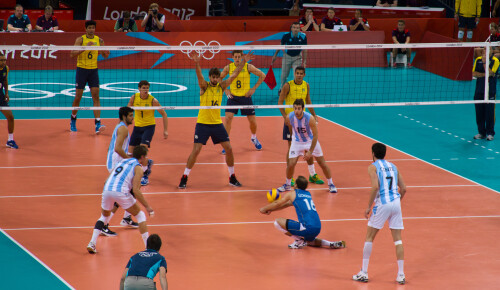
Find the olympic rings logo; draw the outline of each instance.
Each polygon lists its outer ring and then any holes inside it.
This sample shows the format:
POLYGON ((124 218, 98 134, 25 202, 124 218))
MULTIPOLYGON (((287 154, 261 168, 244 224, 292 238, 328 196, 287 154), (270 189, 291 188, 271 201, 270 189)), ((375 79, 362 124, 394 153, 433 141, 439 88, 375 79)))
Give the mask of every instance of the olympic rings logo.
MULTIPOLYGON (((52 98, 59 94, 64 96, 75 97, 75 85, 68 83, 42 82, 40 83, 21 83, 9 85, 9 93, 15 92, 22 94, 33 94, 38 95, 33 97, 16 97, 15 95, 11 97, 11 101, 30 100, 52 98), (57 86, 68 87, 70 88, 60 90, 59 92, 55 92, 51 91, 57 86)), ((122 93, 127 94, 124 96, 104 97, 100 96, 100 99, 129 99, 131 94, 139 92, 136 90, 137 82, 115 82, 111 83, 106 83, 99 86, 102 90, 118 93, 122 93)), ((149 94, 161 94, 181 92, 187 90, 187 87, 176 84, 157 82, 150 82, 150 84, 160 86, 174 87, 171 89, 166 88, 166 89, 155 91, 150 91, 149 94)), ((92 99, 91 95, 84 95, 90 92, 89 88, 85 87, 83 98, 92 99)))
POLYGON ((187 48, 185 50, 181 49, 181 52, 186 54, 190 59, 191 57, 190 55, 192 51, 193 51, 197 52, 199 56, 205 58, 203 59, 209 60, 215 57, 215 55, 219 53, 220 51, 220 43, 214 40, 210 41, 208 45, 203 41, 199 40, 194 43, 194 45, 190 42, 185 40, 180 43, 180 46, 183 46, 187 48), (210 57, 209 57, 204 54, 208 51, 210 57))

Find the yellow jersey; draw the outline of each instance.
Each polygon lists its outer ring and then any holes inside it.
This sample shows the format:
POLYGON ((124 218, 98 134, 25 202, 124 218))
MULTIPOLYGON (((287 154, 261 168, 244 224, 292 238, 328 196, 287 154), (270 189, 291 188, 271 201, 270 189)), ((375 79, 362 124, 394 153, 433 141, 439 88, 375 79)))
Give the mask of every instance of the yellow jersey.
MULTIPOLYGON (((288 94, 285 99, 285 105, 293 105, 294 101, 297 99, 303 99, 305 104, 306 100, 306 98, 308 91, 307 82, 303 81, 300 85, 295 84, 294 80, 292 80, 288 82, 288 83, 290 87, 288 94)), ((285 108, 285 111, 286 115, 294 111, 293 108, 285 108)))
MULTIPOLYGON (((78 67, 86 69, 96 69, 97 67, 97 63, 99 52, 100 51, 94 50, 87 50, 82 53, 78 55, 77 62, 77 67, 78 67)), ((90 42, 94 42, 92 46, 100 46, 100 40, 98 36, 94 35, 94 37, 93 38, 89 38, 88 39, 86 35, 82 35, 82 46, 88 46, 86 45, 90 42)))
MULTIPOLYGON (((244 67, 242 69, 238 75, 232 82, 230 86, 231 95, 243 97, 250 89, 250 74, 248 70, 248 63, 245 63, 244 67)), ((229 76, 232 74, 237 67, 233 62, 229 66, 229 76)))
MULTIPOLYGON (((204 93, 200 97, 200 106, 221 106, 223 90, 219 82, 216 86, 212 86, 208 81, 207 83, 207 88, 204 93)), ((200 109, 198 114, 197 123, 208 124, 222 124, 220 109, 200 109)))
MULTIPOLYGON (((152 125, 156 125, 155 124, 154 110, 135 110, 134 120, 135 122, 135 126, 138 127, 143 127, 152 125)), ((136 107, 148 107, 153 106, 152 103, 155 98, 151 95, 149 93, 147 99, 143 99, 140 97, 140 93, 135 93, 134 97, 133 106, 136 107)))

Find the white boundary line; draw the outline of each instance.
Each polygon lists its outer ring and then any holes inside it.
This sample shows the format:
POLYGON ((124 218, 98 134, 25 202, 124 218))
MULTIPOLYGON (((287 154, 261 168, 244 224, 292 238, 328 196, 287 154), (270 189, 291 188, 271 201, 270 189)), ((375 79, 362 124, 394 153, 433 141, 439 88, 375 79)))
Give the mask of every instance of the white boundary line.
MULTIPOLYGON (((205 226, 228 225, 240 225, 263 224, 269 224, 275 221, 262 221, 260 222, 224 222, 200 223, 178 224, 148 224, 148 227, 164 227, 187 226, 205 226)), ((484 218, 500 218, 500 215, 492 215, 488 216, 453 216, 431 217, 403 217, 403 219, 408 220, 417 220, 440 219, 461 219, 484 218)), ((79 227, 51 227, 29 228, 23 228, 3 229, 6 231, 14 231, 37 230, 54 230, 77 229, 90 229, 95 227, 93 226, 81 226, 79 227)), ((323 222, 335 222, 358 221, 368 221, 364 218, 355 218, 353 219, 332 219, 320 220, 323 222)), ((123 226, 115 226, 118 227, 125 227, 123 226)))
POLYGON ((8 229, 0 229, 0 232, 8 238, 20 248, 23 250, 35 260, 45 268, 56 277, 70 289, 76 289, 73 287, 66 281, 37 257, 18 242, 8 234, 4 231, 8 229))
MULTIPOLYGON (((179 194, 194 194, 217 193, 233 193, 256 192, 266 192, 270 189, 248 189, 246 190, 230 190, 208 191, 176 191, 154 192, 143 192, 143 195, 156 195, 179 194)), ((0 196, 0 199, 15 198, 30 198, 53 197, 70 197, 93 196, 100 196, 103 194, 101 193, 85 194, 67 194, 55 195, 57 194, 49 195, 34 195, 12 196, 0 196)), ((407 188, 432 188, 455 187, 479 187, 482 185, 473 184, 468 185, 433 185, 411 186, 407 186, 407 188)), ((365 189, 369 189, 372 187, 346 187, 344 188, 337 188, 340 190, 350 190, 365 189)), ((328 188, 309 188, 308 191, 324 191, 328 190, 328 188)))
MULTIPOLYGON (((498 194, 500 194, 500 192, 470 179, 465 177, 446 169, 434 164, 427 161, 419 158, 403 151, 394 147, 385 144, 389 147, 395 150, 412 157, 418 160, 428 164, 459 177, 466 180, 483 187, 488 189, 498 194)), ((353 132, 370 139, 375 141, 376 142, 380 142, 380 141, 352 129, 330 120, 320 116, 319 117, 327 121, 353 132)))

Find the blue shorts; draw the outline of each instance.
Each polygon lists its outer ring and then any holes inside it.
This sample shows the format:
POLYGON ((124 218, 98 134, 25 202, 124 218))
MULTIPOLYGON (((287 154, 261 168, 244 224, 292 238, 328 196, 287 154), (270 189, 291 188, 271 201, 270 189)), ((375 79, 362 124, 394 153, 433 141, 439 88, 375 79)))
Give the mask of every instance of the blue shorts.
POLYGON ((293 141, 292 140, 292 135, 289 130, 289 127, 285 124, 284 123, 283 132, 283 140, 293 141))
POLYGON ((458 23, 458 27, 460 28, 475 29, 476 27, 475 17, 467 17, 459 16, 458 23))
POLYGON ((98 69, 86 69, 78 67, 77 66, 76 73, 76 89, 84 89, 87 83, 88 83, 89 88, 98 87, 99 87, 99 84, 98 69))
POLYGON ((207 141, 211 137, 213 144, 217 144, 223 142, 229 141, 229 137, 225 128, 223 124, 207 124, 197 123, 195 128, 194 143, 201 143, 205 146, 207 141))
POLYGON ((129 145, 132 146, 137 146, 141 144, 146 144, 150 149, 150 145, 155 131, 155 126, 157 125, 148 125, 150 126, 138 127, 134 127, 133 131, 131 136, 129 145))
POLYGON ((9 106, 5 99, 5 96, 2 90, 0 93, 0 107, 7 107, 9 106))
MULTIPOLYGON (((253 105, 252 98, 250 97, 245 97, 233 96, 233 97, 227 100, 227 106, 234 106, 249 105, 253 105)), ((251 115, 255 115, 255 109, 241 109, 241 115, 245 115, 247 116, 251 115)), ((237 114, 239 110, 240 109, 225 109, 226 114, 227 112, 237 114)))
POLYGON ((296 236, 303 237, 305 241, 311 242, 312 241, 318 236, 321 230, 321 226, 317 227, 310 227, 306 228, 298 222, 293 220, 287 219, 286 223, 286 227, 287 231, 296 236))

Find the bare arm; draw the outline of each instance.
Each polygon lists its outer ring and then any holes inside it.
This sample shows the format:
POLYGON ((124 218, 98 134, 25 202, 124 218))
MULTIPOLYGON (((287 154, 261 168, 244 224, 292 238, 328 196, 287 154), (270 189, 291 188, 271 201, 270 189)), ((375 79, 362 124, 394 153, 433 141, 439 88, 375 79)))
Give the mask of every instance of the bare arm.
POLYGON ((274 63, 280 50, 276 50, 276 51, 272 58, 272 62, 271 65, 274 63))
POLYGON ((135 99, 135 95, 136 94, 132 95, 130 99, 128 104, 126 105, 129 107, 133 107, 134 99, 135 99))
POLYGON ((409 44, 410 42, 410 36, 407 36, 406 39, 405 44, 409 44))
POLYGON ((320 28, 321 31, 330 31, 333 29, 330 29, 326 28, 325 24, 323 23, 321 23, 320 28))
POLYGON ((195 63, 195 68, 199 86, 202 91, 204 92, 207 88, 207 83, 202 74, 200 63, 200 59, 196 52, 193 53, 192 57, 195 63))
POLYGON ((161 286, 162 290, 168 290, 168 285, 166 275, 166 269, 164 267, 160 267, 159 276, 161 286))
POLYGON ((302 62, 304 67, 306 67, 307 55, 307 50, 303 49, 301 53, 302 53, 302 62))
POLYGON ((20 28, 15 28, 12 24, 8 24, 7 26, 7 30, 10 31, 22 31, 22 29, 20 28))
POLYGON ((128 270, 128 268, 125 268, 125 269, 120 280, 120 290, 124 290, 124 284, 128 270))
POLYGON ((314 21, 312 21, 312 24, 315 31, 319 31, 319 25, 314 21))
POLYGON ((362 22, 358 21, 355 25, 350 25, 350 29, 351 31, 355 31, 360 24, 362 22))
POLYGON ((396 36, 392 36, 392 37, 394 44, 399 44, 398 40, 397 40, 396 36))
POLYGON ((368 218, 370 212, 377 193, 379 191, 378 176, 377 178, 376 168, 372 163, 368 168, 368 173, 370 177, 371 183, 370 196, 368 202, 367 208, 365 211, 365 217, 368 218))
MULTIPOLYGON (((102 50, 100 51, 99 51, 101 55, 105 58, 107 58, 109 56, 110 52, 111 51, 106 50, 102 50)), ((99 38, 100 44, 100 46, 104 46, 104 40, 101 38, 99 38)))
MULTIPOLYGON (((164 140, 168 138, 168 117, 166 111, 162 109, 159 109, 158 112, 162 115, 164 132, 163 133, 164 140)), ((152 105, 155 106, 161 106, 159 102, 155 97, 152 102, 152 105)))
MULTIPOLYGON (((72 52, 71 50, 70 57, 75 57, 79 55, 85 51, 83 50, 73 50, 72 52)), ((78 37, 75 42, 74 46, 81 46, 83 42, 83 38, 82 37, 78 37)))
POLYGON ((129 157, 122 147, 123 147, 123 143, 124 143, 128 135, 128 131, 127 127, 123 126, 122 126, 118 129, 117 134, 117 138, 115 144, 115 152, 121 157, 125 159, 129 158, 129 157))
POLYGON ((313 139, 312 139, 310 148, 308 153, 312 154, 312 153, 314 150, 318 140, 318 132, 316 124, 316 122, 312 117, 309 121, 309 125, 313 134, 313 139))
POLYGON ((148 18, 150 17, 151 13, 152 12, 148 12, 148 13, 144 18, 141 23, 141 27, 143 28, 146 27, 147 21, 148 23, 148 18))
POLYGON ((43 30, 43 28, 41 26, 35 25, 35 29, 38 30, 43 30))
MULTIPOLYGON (((229 73, 229 65, 226 65, 221 73, 220 78, 222 81, 229 73)), ((227 88, 226 87, 225 93, 228 98, 232 98, 232 96, 230 90, 227 88)))
MULTIPOLYGON (((308 104, 312 104, 312 102, 310 96, 310 87, 308 82, 307 87, 308 91, 307 92, 305 103, 308 104)), ((317 124, 318 120, 318 119, 315 113, 315 112, 314 108, 308 108, 309 111, 314 117, 317 124)))
POLYGON ((249 60, 253 59, 253 52, 249 52, 248 54, 244 55, 242 60, 238 66, 229 77, 229 78, 225 80, 220 82, 220 84, 223 90, 225 90, 232 82, 238 75, 240 73, 244 66, 249 60))
POLYGON ((401 196, 401 200, 403 198, 406 193, 406 185, 404 181, 402 176, 398 170, 398 180, 399 192, 401 196))
POLYGON ((27 26, 26 26, 30 32, 32 29, 32 25, 31 24, 27 24, 27 26))
POLYGON ((141 191, 141 179, 144 173, 141 167, 142 166, 136 166, 134 170, 135 174, 133 180, 133 192, 135 196, 136 199, 143 205, 150 215, 153 211, 144 197, 141 191))
MULTIPOLYGON (((278 102, 278 105, 283 105, 285 99, 289 92, 290 86, 288 83, 285 83, 282 88, 281 91, 278 102)), ((286 120, 286 113, 284 108, 279 108, 280 111, 284 119, 285 118, 286 120)))
MULTIPOLYGON (((155 19, 156 23, 159 30, 163 29, 164 25, 165 24, 161 22, 161 19, 158 19, 157 15, 156 14, 155 19)), ((163 16, 163 21, 165 21, 165 16, 163 16)))
POLYGON ((495 2, 495 3, 492 14, 494 16, 492 17, 497 17, 496 10, 497 12, 497 10, 500 6, 500 1, 498 0, 495 2))
POLYGON ((394 0, 392 5, 389 6, 392 7, 397 7, 398 3, 398 1, 396 0, 394 0))
POLYGON ((255 93, 256 89, 260 86, 263 81, 265 77, 265 74, 260 70, 253 65, 252 64, 248 64, 248 69, 249 73, 251 73, 257 76, 258 76, 259 79, 258 80, 252 88, 246 93, 246 97, 250 97, 255 93))
POLYGON ((292 191, 288 193, 281 199, 279 199, 261 208, 260 211, 263 214, 269 214, 273 211, 280 210, 288 207, 293 205, 293 201, 295 198, 295 191, 292 191))
POLYGON ((5 91, 5 101, 8 103, 10 99, 8 91, 8 78, 9 72, 9 68, 7 65, 7 74, 4 80, 3 84, 5 91))

